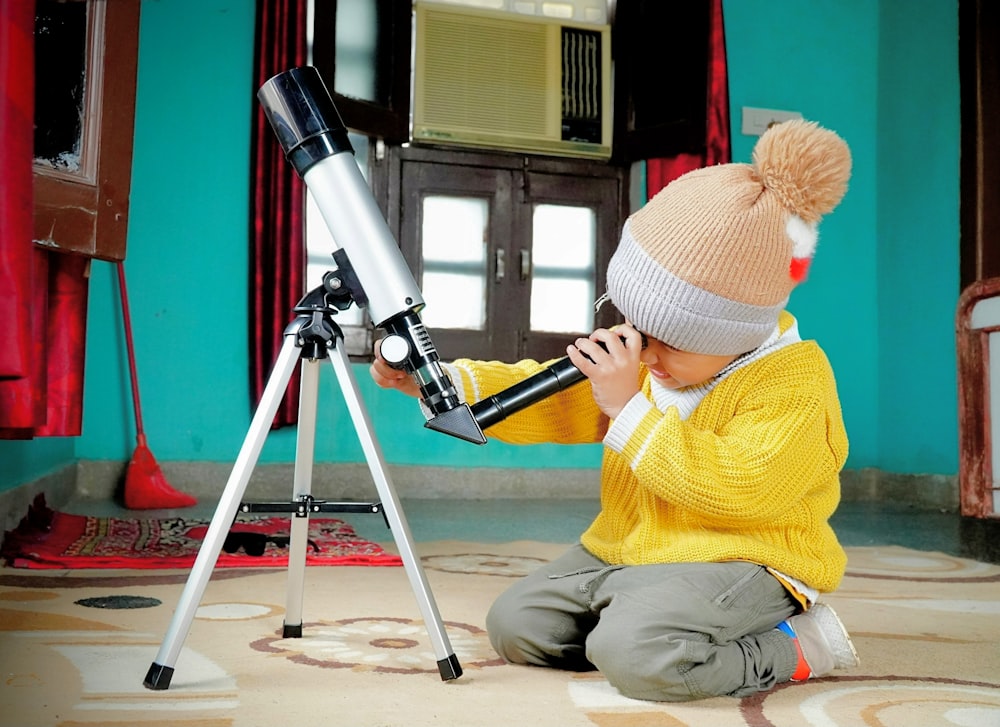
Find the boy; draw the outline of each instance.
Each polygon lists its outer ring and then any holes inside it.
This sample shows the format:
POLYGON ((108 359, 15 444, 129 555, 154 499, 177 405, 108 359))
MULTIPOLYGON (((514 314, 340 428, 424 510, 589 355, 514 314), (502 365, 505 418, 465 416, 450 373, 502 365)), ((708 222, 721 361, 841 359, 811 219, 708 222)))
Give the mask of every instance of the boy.
MULTIPOLYGON (((578 670, 598 669, 625 697, 678 702, 721 695, 746 696, 786 681, 820 676, 858 663, 856 652, 834 611, 816 599, 839 586, 847 559, 828 522, 839 501, 839 477, 848 449, 833 373, 817 343, 799 339, 795 320, 783 309, 794 286, 803 280, 816 247, 818 220, 836 207, 845 193, 851 165, 848 147, 837 135, 810 122, 790 121, 770 128, 754 147, 753 164, 728 164, 697 170, 676 179, 628 219, 607 272, 608 296, 627 323, 574 341, 566 354, 590 380, 539 402, 491 427, 490 435, 507 442, 604 442, 600 513, 571 550, 501 593, 486 618, 492 646, 509 662, 578 670)), ((448 366, 452 379, 470 404, 508 387, 544 368, 533 360, 512 364, 461 359, 448 366)), ((383 362, 377 348, 371 376, 381 386, 418 394, 410 378, 383 362)))

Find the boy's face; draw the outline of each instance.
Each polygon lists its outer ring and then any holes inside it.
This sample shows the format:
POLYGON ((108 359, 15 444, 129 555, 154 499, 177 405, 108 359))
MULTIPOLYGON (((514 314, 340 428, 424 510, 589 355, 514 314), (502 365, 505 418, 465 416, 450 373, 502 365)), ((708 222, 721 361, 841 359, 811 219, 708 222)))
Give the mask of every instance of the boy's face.
POLYGON ((647 344, 640 356, 640 360, 646 365, 649 372, 660 384, 670 389, 678 389, 702 383, 712 378, 739 356, 737 355, 716 355, 693 353, 679 350, 647 335, 647 344))

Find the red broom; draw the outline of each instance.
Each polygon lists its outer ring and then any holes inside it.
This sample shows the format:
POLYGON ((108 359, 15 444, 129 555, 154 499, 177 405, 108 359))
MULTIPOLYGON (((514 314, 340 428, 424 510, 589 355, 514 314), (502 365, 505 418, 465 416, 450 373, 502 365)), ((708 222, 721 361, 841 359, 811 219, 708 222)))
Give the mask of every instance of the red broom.
POLYGON ((132 393, 137 433, 137 444, 127 468, 124 486, 124 505, 130 509, 160 509, 186 507, 194 505, 198 502, 194 497, 174 489, 167 481, 147 444, 142 420, 134 350, 123 261, 118 261, 117 267, 131 382, 132 393))

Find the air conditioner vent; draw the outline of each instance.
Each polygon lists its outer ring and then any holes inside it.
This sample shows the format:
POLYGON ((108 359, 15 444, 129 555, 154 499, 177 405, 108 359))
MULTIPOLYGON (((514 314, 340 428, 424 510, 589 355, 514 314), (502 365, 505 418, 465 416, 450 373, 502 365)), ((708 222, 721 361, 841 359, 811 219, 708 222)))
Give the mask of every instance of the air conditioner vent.
POLYGON ((562 112, 563 117, 562 136, 563 140, 602 143, 602 101, 601 34, 594 31, 563 27, 562 32, 562 112))
POLYGON ((428 125, 445 125, 472 130, 489 128, 509 133, 544 134, 550 115, 545 109, 548 88, 545 26, 489 17, 483 18, 435 12, 439 19, 425 26, 423 79, 421 99, 422 119, 428 125))

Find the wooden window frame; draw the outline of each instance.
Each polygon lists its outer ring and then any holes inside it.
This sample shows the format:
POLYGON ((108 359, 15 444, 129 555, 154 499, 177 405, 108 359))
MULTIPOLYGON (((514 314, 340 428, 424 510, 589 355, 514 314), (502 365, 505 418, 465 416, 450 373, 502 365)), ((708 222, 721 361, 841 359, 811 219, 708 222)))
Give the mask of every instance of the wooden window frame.
POLYGON ((80 173, 70 173, 38 163, 34 164, 34 241, 40 246, 110 261, 121 260, 125 258, 133 148, 140 0, 72 0, 88 3, 88 38, 87 97, 85 101, 84 144, 80 173))
POLYGON ((409 140, 411 21, 411 3, 397 0, 375 0, 381 35, 377 57, 376 78, 386 92, 387 102, 382 104, 336 93, 336 36, 337 0, 316 0, 314 9, 312 62, 326 81, 333 101, 347 127, 391 144, 402 144, 409 140))

